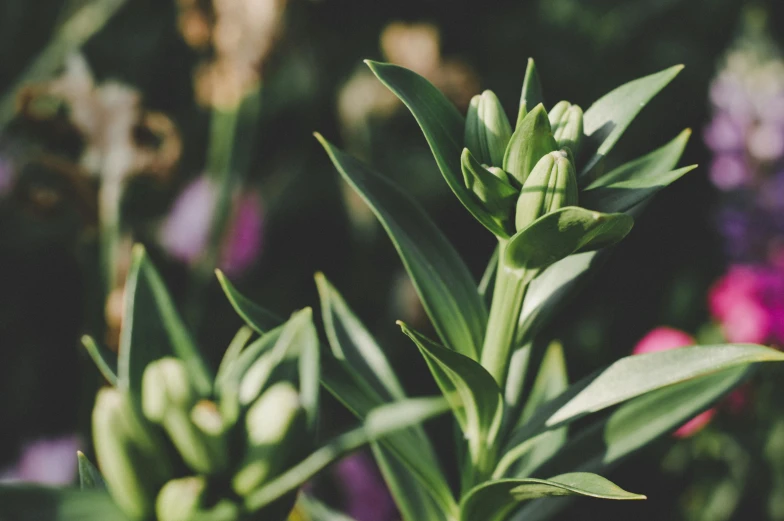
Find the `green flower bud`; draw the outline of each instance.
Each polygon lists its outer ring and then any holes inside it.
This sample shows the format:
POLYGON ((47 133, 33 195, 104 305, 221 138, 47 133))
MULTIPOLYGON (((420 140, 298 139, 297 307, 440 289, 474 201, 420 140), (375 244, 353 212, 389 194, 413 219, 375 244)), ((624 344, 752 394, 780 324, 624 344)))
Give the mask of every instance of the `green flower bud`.
POLYGON ((502 169, 495 167, 484 168, 473 156, 466 147, 461 155, 461 165, 465 184, 478 198, 484 205, 487 211, 494 217, 502 221, 509 219, 519 192, 509 182, 509 177, 502 169))
POLYGON ((552 108, 549 114, 549 119, 555 140, 559 148, 569 148, 574 154, 578 154, 583 134, 583 110, 577 105, 573 105, 566 101, 561 101, 552 108))
POLYGON ((142 384, 142 405, 145 416, 151 421, 161 424, 187 465, 195 471, 206 474, 216 473, 225 468, 227 461, 227 449, 221 435, 216 436, 206 433, 192 421, 191 413, 199 397, 192 388, 184 362, 174 358, 164 358, 148 365, 143 375, 142 384))
POLYGON ((249 408, 245 417, 248 449, 242 465, 232 481, 233 490, 244 497, 276 475, 287 466, 292 463, 296 456, 306 450, 302 445, 301 434, 305 434, 306 426, 304 410, 301 406, 298 391, 289 382, 279 382, 267 389, 249 408))
POLYGON ((506 150, 503 163, 503 169, 515 179, 518 185, 522 186, 531 172, 542 157, 556 150, 556 143, 552 133, 547 114, 542 104, 538 104, 527 114, 513 134, 506 150))
POLYGON ((225 499, 220 501, 214 506, 208 509, 203 508, 207 484, 205 479, 200 476, 194 476, 169 481, 161 490, 157 498, 155 508, 158 521, 235 521, 240 519, 240 507, 229 500, 225 499))
POLYGON ((483 164, 498 166, 502 164, 506 148, 512 134, 512 128, 500 102, 495 94, 489 89, 480 94, 473 97, 469 106, 466 122, 465 133, 465 145, 479 160, 483 164))
POLYGON ((577 204, 577 183, 574 167, 566 151, 559 151, 546 154, 536 165, 523 186, 517 204, 515 219, 516 230, 520 231, 542 216, 566 206, 573 206, 577 204))
POLYGON ((163 449, 163 441, 156 437, 153 429, 136 410, 127 391, 122 391, 115 388, 106 388, 99 391, 92 417, 93 434, 96 456, 104 478, 117 504, 131 519, 146 519, 152 512, 157 489, 172 476, 171 465, 163 449))

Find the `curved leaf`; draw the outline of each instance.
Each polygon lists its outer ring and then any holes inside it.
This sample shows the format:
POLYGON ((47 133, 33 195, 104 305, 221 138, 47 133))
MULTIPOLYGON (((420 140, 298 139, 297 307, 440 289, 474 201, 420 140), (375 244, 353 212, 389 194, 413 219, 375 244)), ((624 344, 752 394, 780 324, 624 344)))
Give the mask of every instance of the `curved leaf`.
POLYGON ((529 57, 527 64, 522 88, 516 125, 517 128, 530 110, 537 105, 544 102, 541 83, 535 63, 533 59, 529 57))
MULTIPOLYGON (((625 457, 663 435, 674 430, 707 408, 743 381, 751 371, 746 367, 737 367, 711 375, 691 380, 652 392, 623 404, 608 417, 589 427, 572 439, 552 458, 532 472, 547 474, 567 470, 576 470, 597 472, 609 470, 622 461, 625 457)), ((535 501, 521 510, 513 519, 517 521, 542 521, 548 519, 567 505, 559 501, 535 501)))
POLYGON ((688 380, 702 377, 732 368, 746 367, 751 363, 784 361, 784 353, 766 347, 747 344, 729 344, 725 345, 684 347, 672 350, 625 357, 605 369, 574 384, 561 395, 543 407, 521 428, 513 434, 509 447, 517 446, 545 431, 568 424, 586 415, 637 397, 649 392, 675 385, 688 380))
POLYGON ((676 76, 683 69, 683 65, 677 65, 654 74, 631 81, 615 89, 594 102, 584 114, 584 132, 586 136, 584 148, 595 151, 580 171, 580 175, 587 175, 597 164, 610 151, 629 125, 644 106, 676 76))
POLYGON ((479 202, 463 183, 460 160, 464 142, 465 121, 451 102, 434 86, 426 79, 412 71, 396 65, 365 60, 365 62, 382 83, 394 93, 409 109, 422 130, 438 166, 449 187, 469 212, 490 231, 498 236, 507 237, 508 235, 501 225, 489 215, 479 202))
POLYGON ((258 305, 240 293, 220 270, 216 270, 216 275, 223 290, 227 298, 237 314, 252 328, 260 334, 264 333, 280 325, 283 321, 282 319, 258 305))
POLYGON ((371 411, 362 426, 339 436, 335 439, 246 497, 245 504, 249 510, 257 510, 299 487, 328 465, 345 454, 371 442, 376 441, 394 432, 414 426, 449 410, 449 404, 441 397, 413 398, 381 406, 371 411))
POLYGON ((99 471, 98 470, 81 451, 77 451, 78 469, 80 488, 82 490, 88 490, 92 489, 105 490, 106 486, 104 481, 99 471))
POLYGON ((574 472, 553 477, 546 480, 530 478, 520 479, 505 479, 486 482, 476 487, 469 492, 461 503, 461 521, 474 521, 480 519, 484 521, 502 521, 520 502, 543 497, 566 496, 584 496, 602 499, 619 500, 644 500, 646 496, 628 492, 599 475, 583 472, 574 472))
POLYGON ((96 341, 89 335, 85 335, 81 337, 82 343, 101 374, 110 385, 117 385, 117 358, 116 354, 98 345, 96 341))
POLYGON ((480 466, 486 462, 480 461, 487 447, 492 444, 500 426, 503 412, 503 400, 499 389, 492 375, 476 361, 447 349, 437 344, 410 328, 402 322, 398 322, 402 330, 418 347, 430 368, 436 382, 449 403, 463 431, 475 466, 480 466))
POLYGON ((580 192, 580 202, 583 207, 604 212, 625 212, 697 167, 695 165, 673 170, 680 158, 691 134, 691 129, 686 129, 673 140, 653 152, 625 164, 592 182, 580 192))
POLYGON ((173 355, 181 359, 187 366, 194 386, 202 395, 208 395, 212 388, 212 375, 198 350, 178 313, 160 276, 147 257, 144 248, 140 245, 135 245, 133 251, 132 262, 125 288, 123 323, 120 339, 118 362, 118 386, 129 389, 134 395, 140 392, 143 371, 150 362, 169 355, 173 355))
MULTIPOLYGON (((319 140, 343 177, 359 194, 371 208, 391 238, 433 324, 443 342, 449 347, 465 355, 475 359, 482 342, 487 320, 487 311, 469 271, 456 251, 419 205, 388 180, 369 169, 360 162, 336 148, 317 134, 319 140)), ((457 157, 459 173, 459 152, 457 157)))
POLYGON ((509 268, 527 272, 525 280, 529 281, 541 270, 575 253, 594 250, 614 244, 627 235, 633 226, 633 219, 626 214, 603 214, 577 207, 565 207, 541 217, 513 236, 508 243, 505 253, 504 262, 509 268))

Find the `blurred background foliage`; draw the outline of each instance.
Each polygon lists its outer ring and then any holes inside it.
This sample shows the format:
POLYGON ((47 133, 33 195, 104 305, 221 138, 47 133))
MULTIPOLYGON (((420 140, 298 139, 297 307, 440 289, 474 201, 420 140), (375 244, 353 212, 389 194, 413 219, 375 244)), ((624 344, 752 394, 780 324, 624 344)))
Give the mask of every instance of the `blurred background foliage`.
MULTIPOLYGON (((480 89, 492 88, 511 115, 515 111, 527 57, 535 57, 550 105, 564 98, 584 107, 617 85, 681 62, 687 66, 676 81, 652 102, 624 137, 611 161, 621 163, 662 145, 687 126, 695 131, 682 164, 712 162, 700 136, 710 117, 709 85, 749 3, 739 0, 539 0, 535 1, 403 0, 385 3, 341 0, 278 0, 267 47, 249 60, 260 86, 257 109, 235 134, 245 171, 242 186, 259 197, 252 259, 229 277, 255 301, 282 315, 317 301, 312 273, 323 270, 379 338, 413 393, 435 389, 419 356, 393 324, 399 317, 421 329, 426 321, 391 243, 367 209, 346 189, 311 135, 317 130, 388 175, 421 201, 479 278, 493 246, 492 238, 449 195, 413 118, 368 72, 361 59, 391 60, 427 76, 463 109, 480 89)), ((26 440, 78 432, 86 440, 85 422, 99 379, 78 343, 82 333, 91 333, 111 345, 111 312, 105 304, 112 287, 100 277, 101 190, 107 182, 100 166, 92 176, 83 152, 90 147, 112 147, 107 128, 128 105, 146 115, 156 114, 173 124, 177 158, 158 171, 147 163, 126 177, 119 208, 125 237, 145 242, 210 358, 216 361, 240 324, 214 281, 201 285, 192 275, 205 267, 174 254, 160 237, 179 195, 209 168, 210 125, 226 100, 210 80, 230 82, 220 68, 208 75, 204 63, 220 63, 220 51, 208 44, 218 2, 178 0, 0 0, 0 124, 0 258, 0 468, 15 462, 26 440), (73 31, 91 35, 80 49, 98 87, 118 82, 136 93, 107 96, 92 134, 72 125, 77 104, 46 106, 47 98, 24 90, 59 77, 79 38, 50 46, 73 14, 94 3, 99 12, 73 31), (44 52, 37 69, 29 67, 44 52)), ((546 333, 563 340, 574 379, 629 353, 646 331, 663 324, 694 332, 709 319, 706 294, 728 263, 712 216, 720 196, 702 167, 657 197, 629 237, 546 333)), ((756 411, 716 421, 706 432, 687 442, 663 441, 620 469, 614 480, 651 498, 643 505, 591 504, 591 514, 581 509, 580 518, 721 519, 725 517, 700 517, 702 496, 723 497, 709 482, 731 474, 748 483, 737 519, 765 519, 771 476, 753 476, 744 458, 763 458, 763 454, 732 456, 729 446, 763 446, 767 434, 751 428, 756 411), (732 444, 720 443, 726 429, 733 433, 732 444), (699 485, 683 495, 687 482, 699 485)), ((757 4, 767 12, 773 39, 784 38, 784 4, 771 0, 757 4)), ((132 148, 160 150, 166 138, 135 122, 132 148)), ((348 417, 334 403, 324 429, 338 429, 348 417)), ((754 398, 775 400, 776 387, 758 390, 754 398)))

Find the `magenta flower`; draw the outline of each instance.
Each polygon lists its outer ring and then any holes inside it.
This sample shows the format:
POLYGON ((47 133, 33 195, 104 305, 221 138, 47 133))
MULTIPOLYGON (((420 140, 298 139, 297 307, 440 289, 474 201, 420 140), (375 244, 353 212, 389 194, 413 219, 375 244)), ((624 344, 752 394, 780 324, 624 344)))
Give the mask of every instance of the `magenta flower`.
POLYGON ((712 315, 719 321, 727 339, 732 342, 773 343, 780 345, 784 344, 784 272, 773 267, 761 265, 737 265, 731 267, 727 273, 714 285, 709 294, 709 304, 712 315))
POLYGON ((344 493, 344 511, 357 521, 393 521, 399 518, 394 502, 383 480, 368 455, 363 452, 357 452, 343 459, 337 463, 335 470, 340 486, 344 493))
MULTIPOLYGON (((202 258, 208 245, 210 230, 213 220, 219 189, 216 183, 207 176, 200 176, 187 186, 175 201, 169 214, 160 230, 159 240, 164 249, 173 257, 190 265, 194 264, 202 258)), ((227 231, 222 243, 220 256, 219 267, 230 275, 239 275, 250 267, 260 254, 262 243, 264 217, 261 199, 257 193, 249 191, 235 196, 227 231)))
MULTIPOLYGON (((697 342, 685 332, 673 328, 665 327, 657 327, 644 336, 636 345, 633 351, 636 355, 673 349, 693 345, 697 342)), ((692 436, 704 428, 711 420, 716 413, 716 409, 709 409, 693 418, 676 430, 673 435, 678 438, 684 438, 692 436)))
POLYGON ((36 483, 48 485, 67 485, 73 483, 77 476, 78 468, 77 452, 81 447, 81 442, 75 434, 57 438, 36 440, 28 443, 23 447, 20 458, 13 467, 0 471, 0 482, 15 482, 36 483))

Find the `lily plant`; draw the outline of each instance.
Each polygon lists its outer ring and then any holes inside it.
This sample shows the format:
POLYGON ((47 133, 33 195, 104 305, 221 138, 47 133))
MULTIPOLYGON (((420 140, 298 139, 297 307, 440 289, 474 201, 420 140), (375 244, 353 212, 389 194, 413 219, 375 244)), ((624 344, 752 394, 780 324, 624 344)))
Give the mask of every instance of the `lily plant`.
MULTIPOLYGON (((546 108, 535 63, 528 60, 518 110, 510 119, 493 91, 474 96, 465 118, 435 86, 414 72, 392 64, 366 62, 378 79, 406 105, 419 125, 448 186, 467 211, 497 239, 497 246, 478 285, 461 258, 421 206, 388 179, 316 135, 343 178, 369 205, 394 244, 439 338, 429 338, 400 321, 400 327, 423 357, 453 413, 460 482, 453 483, 443 471, 430 439, 417 427, 372 443, 374 453, 405 521, 528 521, 549 519, 569 500, 539 499, 554 496, 583 496, 619 500, 645 499, 643 495, 627 492, 601 475, 635 451, 703 411, 749 376, 753 363, 784 360, 780 351, 749 344, 705 345, 627 357, 572 383, 567 376, 564 347, 541 334, 544 326, 585 278, 631 230, 635 218, 654 194, 696 167, 676 168, 691 132, 687 129, 655 151, 607 171, 605 159, 641 109, 683 69, 680 65, 621 85, 585 109, 563 100, 546 108)), ((348 378, 321 375, 326 387, 361 418, 375 407, 407 397, 380 348, 333 288, 322 277, 319 284, 326 331, 333 354, 348 378)))

